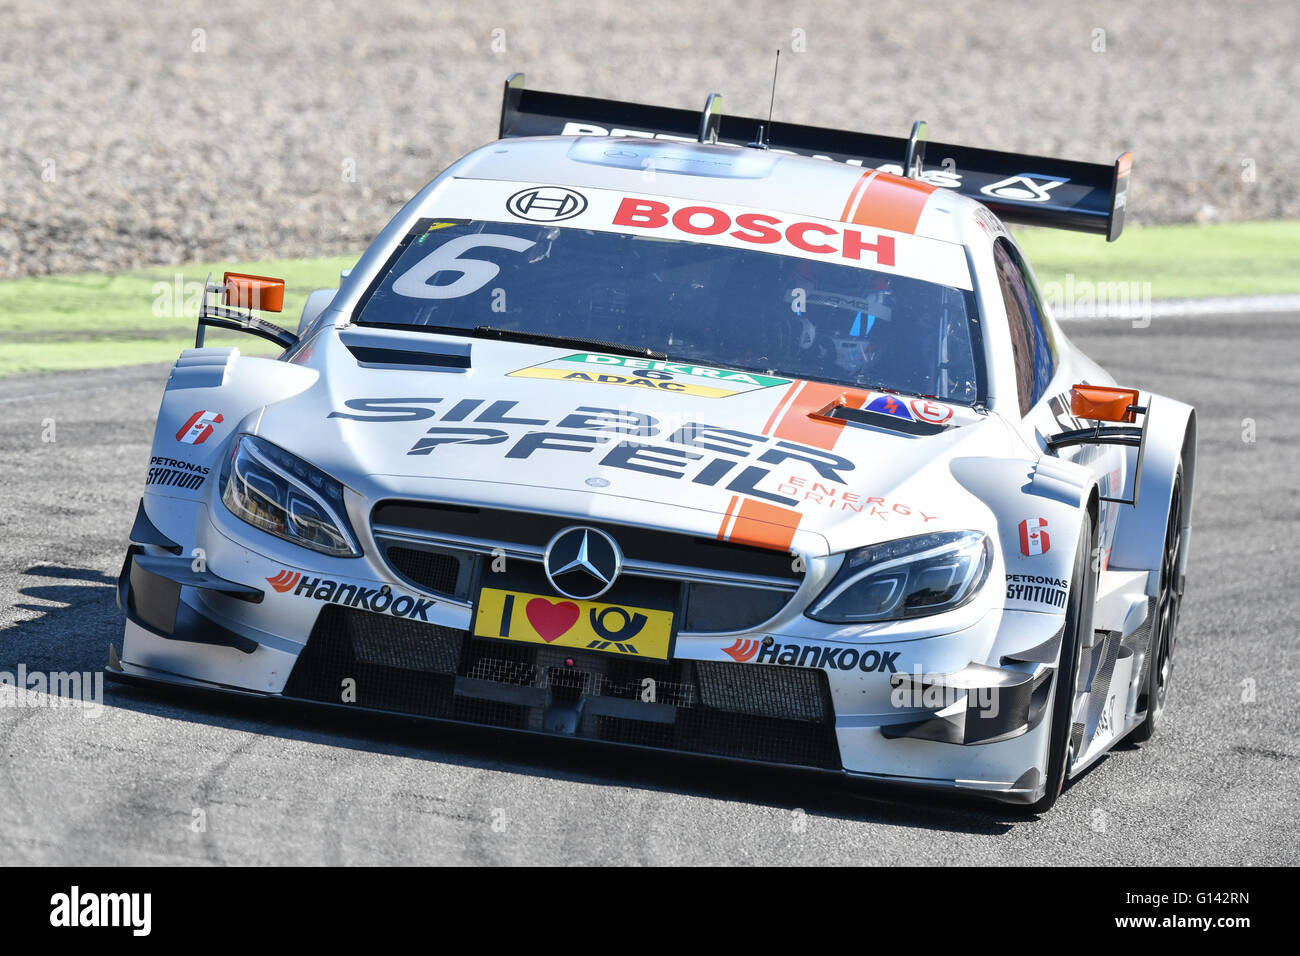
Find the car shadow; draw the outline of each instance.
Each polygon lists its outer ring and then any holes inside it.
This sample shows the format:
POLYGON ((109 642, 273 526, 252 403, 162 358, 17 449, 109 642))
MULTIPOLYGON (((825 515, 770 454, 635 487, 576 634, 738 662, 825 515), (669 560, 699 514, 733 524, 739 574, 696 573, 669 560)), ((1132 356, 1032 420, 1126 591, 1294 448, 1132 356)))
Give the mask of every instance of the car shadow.
MULTIPOLYGON (((967 798, 845 780, 828 774, 714 760, 702 756, 624 749, 594 742, 427 721, 414 718, 357 711, 341 711, 288 700, 251 697, 177 686, 108 680, 105 684, 104 707, 283 739, 460 766, 469 769, 491 769, 594 785, 625 787, 782 808, 816 816, 928 830, 997 836, 1036 819, 1021 809, 967 798)), ((99 671, 104 669, 110 643, 120 647, 122 619, 116 604, 115 576, 94 569, 45 565, 29 568, 24 574, 52 582, 22 587, 20 595, 47 603, 16 604, 40 615, 0 631, 0 669, 13 673, 21 662, 29 671, 99 671)))

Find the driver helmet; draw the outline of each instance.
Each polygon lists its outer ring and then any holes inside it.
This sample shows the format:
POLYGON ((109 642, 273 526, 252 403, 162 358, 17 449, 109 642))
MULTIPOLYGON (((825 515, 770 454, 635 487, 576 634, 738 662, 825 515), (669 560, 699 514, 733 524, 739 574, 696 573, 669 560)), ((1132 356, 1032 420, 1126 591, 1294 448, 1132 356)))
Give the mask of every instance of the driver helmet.
POLYGON ((893 321, 894 293, 887 277, 876 275, 867 276, 865 283, 850 271, 849 281, 836 282, 822 270, 822 275, 815 276, 811 262, 800 262, 795 268, 795 280, 808 283, 791 290, 790 295, 793 310, 802 325, 800 348, 810 348, 817 339, 831 345, 836 366, 855 377, 859 377, 881 361, 883 353, 878 325, 893 321))

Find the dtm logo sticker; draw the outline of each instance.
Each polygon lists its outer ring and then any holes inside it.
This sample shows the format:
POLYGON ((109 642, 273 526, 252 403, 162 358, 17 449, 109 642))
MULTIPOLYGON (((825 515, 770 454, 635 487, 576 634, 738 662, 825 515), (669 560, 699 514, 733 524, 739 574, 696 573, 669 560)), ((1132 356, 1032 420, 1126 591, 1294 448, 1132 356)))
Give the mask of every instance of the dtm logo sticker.
POLYGON ((789 379, 683 363, 585 353, 576 353, 556 360, 509 373, 511 377, 519 377, 635 387, 648 390, 666 391, 712 398, 719 398, 791 383, 789 379))
POLYGON ((583 195, 575 191, 560 187, 533 187, 518 192, 511 196, 507 202, 507 208, 510 213, 519 218, 537 222, 556 222, 570 219, 579 215, 587 208, 587 200, 583 195))
POLYGON ((911 410, 916 418, 927 423, 939 425, 945 424, 952 418, 953 412, 952 408, 928 399, 912 399, 909 403, 911 410))
POLYGON ((206 441, 214 432, 214 425, 225 421, 222 414, 205 410, 195 411, 176 434, 176 440, 181 443, 190 444, 200 444, 206 441))
POLYGON ((897 673, 896 661, 902 652, 830 647, 816 645, 782 644, 765 637, 761 642, 753 639, 738 639, 731 645, 722 649, 732 659, 741 663, 773 664, 846 671, 856 669, 865 673, 897 673))
POLYGON ((1048 553, 1050 546, 1050 539, 1047 531, 1048 525, 1047 520, 1040 518, 1024 519, 1019 525, 1020 550, 1024 556, 1033 556, 1048 553))
POLYGON ((980 193, 1003 200, 1043 203, 1051 200, 1050 191, 1069 181, 1068 178, 1047 176, 1029 173, 1021 173, 981 187, 980 193))
POLYGON ((329 579, 308 577, 300 573, 283 569, 275 575, 265 579, 276 592, 283 594, 292 590, 294 595, 322 602, 387 614, 401 618, 428 622, 427 611, 437 602, 403 594, 395 594, 388 584, 375 588, 345 583, 329 579))

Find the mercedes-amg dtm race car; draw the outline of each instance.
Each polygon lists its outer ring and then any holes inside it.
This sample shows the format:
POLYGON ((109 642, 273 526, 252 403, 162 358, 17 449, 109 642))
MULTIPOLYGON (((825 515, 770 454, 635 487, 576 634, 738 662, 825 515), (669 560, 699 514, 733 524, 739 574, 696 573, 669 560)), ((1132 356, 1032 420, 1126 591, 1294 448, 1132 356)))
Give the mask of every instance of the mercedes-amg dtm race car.
POLYGON ((335 289, 311 294, 294 335, 248 311, 281 309, 282 281, 233 273, 207 287, 195 346, 176 361, 163 395, 147 478, 119 584, 126 631, 109 667, 122 677, 833 772, 845 777, 970 792, 1046 810, 1069 780, 1121 740, 1150 737, 1168 692, 1190 523, 1197 423, 1191 406, 1116 383, 1062 334, 1004 220, 1119 235, 1131 157, 1100 165, 929 143, 921 123, 904 139, 726 117, 714 95, 701 113, 528 90, 518 74, 506 82, 499 139, 457 161, 404 206, 335 289), (284 346, 275 360, 202 345, 209 326, 246 330, 284 346))

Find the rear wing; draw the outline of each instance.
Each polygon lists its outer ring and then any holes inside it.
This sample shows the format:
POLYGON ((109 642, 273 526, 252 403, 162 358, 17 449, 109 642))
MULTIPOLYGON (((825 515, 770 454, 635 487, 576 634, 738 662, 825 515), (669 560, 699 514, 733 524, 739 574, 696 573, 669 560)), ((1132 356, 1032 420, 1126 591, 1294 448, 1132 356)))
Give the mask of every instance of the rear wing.
POLYGON ((1122 231, 1132 154, 1126 151, 1112 165, 1080 162, 927 141, 927 124, 917 121, 909 138, 894 137, 783 123, 769 123, 756 119, 722 114, 721 97, 712 93, 701 112, 527 89, 523 73, 513 74, 505 83, 499 134, 501 138, 547 135, 608 135, 754 146, 874 168, 953 189, 984 204, 1005 221, 1102 234, 1113 242, 1122 231))

